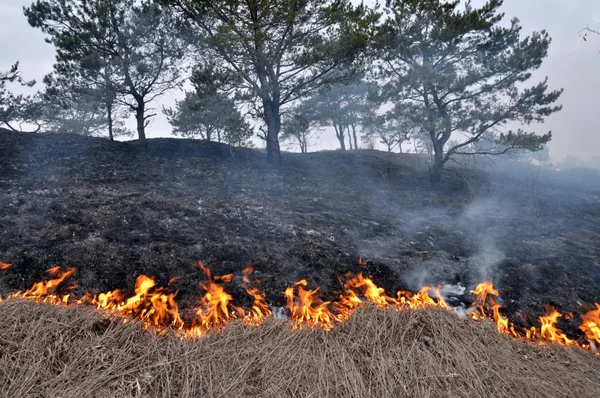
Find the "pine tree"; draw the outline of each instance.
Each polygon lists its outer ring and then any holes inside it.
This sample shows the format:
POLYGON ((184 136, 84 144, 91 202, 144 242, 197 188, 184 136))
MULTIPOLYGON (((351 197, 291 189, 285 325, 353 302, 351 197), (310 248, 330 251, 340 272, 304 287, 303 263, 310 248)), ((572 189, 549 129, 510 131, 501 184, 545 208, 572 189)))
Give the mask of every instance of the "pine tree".
POLYGON ((272 164, 281 164, 279 142, 282 108, 310 94, 326 84, 348 81, 356 76, 363 67, 359 55, 367 46, 373 21, 378 17, 361 6, 353 7, 349 0, 286 0, 266 1, 258 0, 240 1, 236 0, 202 1, 162 0, 178 9, 194 23, 203 51, 218 60, 227 76, 223 81, 225 90, 235 91, 239 97, 260 107, 258 114, 264 121, 266 128, 267 163, 272 164))
POLYGON ((79 79, 92 84, 97 91, 105 93, 107 119, 111 121, 115 101, 119 101, 135 114, 138 138, 144 141, 146 137, 145 128, 153 115, 149 113, 148 104, 169 90, 178 86, 181 81, 181 69, 184 52, 184 44, 176 33, 175 23, 168 10, 157 5, 152 1, 122 0, 39 0, 24 10, 31 26, 39 28, 51 37, 47 40, 55 45, 57 52, 57 62, 54 73, 67 78, 79 79))
POLYGON ((195 92, 187 91, 183 100, 176 102, 175 109, 169 108, 162 108, 173 128, 174 134, 186 137, 197 137, 209 141, 225 142, 231 145, 238 146, 245 144, 251 137, 253 133, 250 127, 236 107, 233 101, 221 93, 215 93, 209 96, 203 96, 195 92))
MULTIPOLYGON (((19 63, 17 62, 6 72, 0 71, 0 126, 3 125, 14 131, 20 131, 12 125, 16 122, 30 122, 34 121, 31 116, 32 112, 31 104, 32 98, 20 94, 15 94, 8 90, 7 83, 17 83, 23 86, 31 87, 37 83, 33 80, 29 81, 24 80, 19 71, 19 63)), ((42 127, 38 125, 37 131, 42 127)))
MULTIPOLYGON (((381 94, 394 104, 396 114, 416 124, 421 132, 427 135, 433 146, 434 158, 430 171, 430 179, 434 184, 440 181, 445 163, 455 154, 472 153, 464 150, 489 131, 498 129, 509 122, 527 125, 533 122, 541 122, 549 115, 562 108, 555 105, 563 90, 548 91, 547 79, 529 88, 521 88, 546 57, 551 39, 546 31, 534 32, 531 36, 522 37, 518 19, 513 19, 507 27, 500 26, 504 14, 498 13, 503 0, 490 0, 478 9, 466 4, 464 11, 459 11, 460 1, 424 0, 395 0, 386 2, 391 16, 382 26, 376 43, 381 57, 379 77, 386 81, 381 94), (444 148, 452 136, 458 135, 468 137, 448 149, 444 148)), ((551 132, 540 136, 519 129, 502 133, 498 137, 499 149, 483 152, 487 154, 501 154, 513 148, 539 149, 551 139, 551 132)))

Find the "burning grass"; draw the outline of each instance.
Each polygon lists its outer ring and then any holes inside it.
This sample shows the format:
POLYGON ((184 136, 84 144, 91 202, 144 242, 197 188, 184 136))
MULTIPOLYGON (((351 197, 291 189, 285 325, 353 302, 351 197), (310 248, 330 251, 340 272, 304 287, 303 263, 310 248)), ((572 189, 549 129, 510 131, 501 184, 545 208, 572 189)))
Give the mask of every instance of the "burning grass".
MULTIPOLYGON (((167 293, 167 287, 157 286, 154 278, 141 274, 136 281, 134 295, 128 296, 126 292, 117 290, 96 294, 87 293, 79 298, 70 293, 78 286, 67 281, 77 272, 74 267, 63 271, 60 266, 47 269, 50 279, 34 283, 30 289, 9 294, 8 299, 23 298, 54 305, 91 305, 114 316, 118 315, 127 321, 138 318, 143 328, 160 333, 176 332, 182 338, 199 338, 218 331, 237 319, 249 326, 258 326, 274 315, 259 285, 260 281, 251 279, 254 265, 250 265, 241 271, 244 289, 253 302, 249 310, 233 304, 235 298, 225 290, 233 280, 234 274, 215 276, 201 261, 194 265, 204 274, 205 278, 198 286, 204 293, 194 309, 184 309, 185 313, 181 313, 176 298, 178 291, 167 293)), ((307 289, 307 280, 300 280, 285 290, 286 310, 294 329, 307 328, 322 328, 328 332, 339 324, 347 321, 355 310, 367 303, 375 304, 379 308, 394 308, 398 310, 425 308, 436 308, 451 309, 441 295, 440 287, 423 286, 417 293, 398 291, 395 298, 387 295, 384 289, 376 285, 370 276, 365 278, 362 273, 348 272, 340 279, 341 291, 335 301, 324 301, 319 288, 307 289)), ((549 342, 565 346, 575 346, 598 353, 600 342, 600 304, 596 304, 581 315, 578 339, 571 339, 556 325, 560 317, 573 318, 573 313, 563 314, 546 304, 546 313, 536 319, 540 326, 525 327, 516 325, 501 313, 502 306, 496 302, 500 294, 489 280, 480 284, 471 292, 476 298, 467 312, 475 322, 492 318, 498 332, 519 339, 523 339, 543 345, 549 342)), ((177 276, 169 280, 169 285, 181 277, 177 276)), ((464 313, 464 307, 457 307, 458 312, 464 313)), ((526 322, 522 314, 516 314, 526 322)))
POLYGON ((370 397, 574 397, 597 397, 600 393, 600 369, 597 358, 585 351, 556 346, 542 347, 514 340, 494 332, 492 323, 461 320, 448 311, 438 308, 395 311, 370 305, 357 309, 349 319, 329 332, 319 328, 292 331, 290 324, 268 320, 259 328, 246 327, 241 321, 234 321, 220 333, 209 335, 201 339, 182 339, 167 335, 157 335, 143 330, 138 321, 125 322, 89 307, 39 305, 29 300, 13 299, 0 303, 0 382, 3 386, 1 394, 6 397, 80 397, 84 396, 113 397, 370 397))
POLYGON ((588 340, 571 340, 555 325, 561 314, 552 309, 538 319, 541 327, 517 328, 499 313, 501 308, 495 300, 499 294, 490 282, 482 283, 471 292, 476 296, 470 314, 477 323, 457 317, 440 297, 438 289, 427 287, 416 293, 400 291, 392 298, 370 278, 348 273, 341 279, 342 290, 337 301, 326 301, 302 279, 284 291, 290 320, 278 323, 256 281, 251 279, 252 266, 241 271, 246 292, 253 300, 251 310, 235 306, 226 289, 234 275, 215 276, 201 263, 197 263, 205 277, 198 287, 205 293, 191 317, 181 315, 174 294, 156 285, 154 279, 143 275, 138 276, 134 296, 118 290, 77 298, 70 294, 75 269, 50 268, 48 280, 37 282, 29 290, 14 293, 0 303, 0 377, 4 396, 50 396, 55 397, 106 396, 117 397, 152 396, 361 397, 434 396, 555 397, 596 397, 600 392, 600 368, 598 360, 591 353, 573 348, 595 349, 599 339, 598 331, 600 306, 582 315, 582 331, 588 340))

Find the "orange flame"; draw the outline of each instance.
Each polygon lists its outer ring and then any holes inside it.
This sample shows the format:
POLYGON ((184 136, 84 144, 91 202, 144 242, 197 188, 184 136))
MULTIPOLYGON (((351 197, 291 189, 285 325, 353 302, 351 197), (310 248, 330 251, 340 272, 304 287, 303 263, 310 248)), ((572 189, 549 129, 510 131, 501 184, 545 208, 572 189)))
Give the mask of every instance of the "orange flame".
POLYGON ((241 271, 243 275, 244 288, 248 294, 253 298, 252 310, 246 314, 244 320, 245 323, 251 325, 256 326, 262 323, 265 317, 271 316, 272 312, 267 303, 263 293, 258 287, 250 287, 249 285, 261 283, 257 280, 251 281, 249 276, 254 270, 253 266, 250 265, 241 271))
POLYGON ((301 280, 285 290, 285 294, 287 306, 290 313, 290 317, 294 323, 294 327, 300 327, 304 325, 311 327, 320 326, 327 330, 331 330, 336 322, 341 321, 341 317, 334 314, 328 307, 331 301, 323 301, 318 292, 319 288, 312 290, 307 290, 302 287, 307 286, 307 280, 301 280), (298 295, 297 300, 294 291, 296 287, 298 295))
POLYGON ((4 270, 5 269, 9 268, 12 264, 1 262, 0 263, 0 269, 4 270))
POLYGON ((384 289, 375 285, 375 283, 369 278, 363 278, 362 272, 352 277, 351 272, 345 275, 350 278, 344 283, 343 288, 346 294, 341 296, 340 299, 341 304, 345 305, 352 310, 363 302, 358 297, 362 295, 367 301, 376 304, 379 308, 391 305, 398 303, 394 298, 387 296, 384 289))
POLYGON ((600 344, 600 304, 595 303, 596 310, 591 310, 581 315, 582 323, 579 328, 584 332, 586 337, 590 340, 595 342, 596 344, 600 344))
POLYGON ((541 324, 541 328, 536 330, 535 326, 531 328, 531 336, 535 338, 552 342, 567 346, 575 343, 575 341, 570 339, 559 329, 555 326, 558 319, 563 315, 552 307, 546 304, 546 314, 538 318, 541 324))
POLYGON ((470 292, 476 295, 476 299, 473 304, 473 308, 472 317, 475 320, 486 318, 485 309, 487 296, 490 295, 499 296, 498 291, 493 288, 493 282, 487 281, 481 283, 473 290, 470 292))
MULTIPOLYGON (((490 318, 495 322, 498 332, 511 335, 512 337, 541 342, 551 342, 565 346, 576 345, 582 348, 588 348, 589 346, 569 338, 569 337, 556 326, 558 319, 564 315, 552 307, 547 305, 545 315, 539 317, 540 328, 533 326, 528 329, 517 330, 514 324, 500 314, 501 305, 497 304, 495 300, 487 295, 498 296, 498 292, 493 287, 492 282, 485 282, 480 284, 471 292, 476 294, 476 299, 473 304, 472 309, 472 316, 474 320, 478 320, 490 318), (487 314, 492 313, 491 317, 487 314)), ((598 309, 583 315, 584 322, 580 328, 590 340, 598 341, 595 332, 598 324, 594 323, 600 318, 596 318, 600 312, 600 305, 596 304, 598 309)), ((567 314, 566 318, 570 318, 573 314, 567 314)))
POLYGON ((99 294, 90 300, 92 304, 101 309, 115 311, 120 315, 124 317, 139 318, 145 328, 152 327, 156 328, 163 327, 173 327, 177 329, 183 328, 184 323, 179 314, 178 306, 175 300, 176 293, 164 294, 164 288, 157 288, 154 279, 145 275, 141 275, 136 279, 135 290, 135 295, 126 299, 126 294, 119 290, 99 294))
MULTIPOLYGON (((233 304, 233 298, 226 290, 227 285, 233 281, 233 274, 213 276, 208 268, 200 262, 196 265, 205 275, 207 279, 198 285, 204 293, 195 310, 195 317, 184 319, 180 314, 176 300, 177 292, 167 293, 167 287, 157 287, 154 278, 142 274, 136 279, 134 295, 129 296, 119 289, 94 295, 87 293, 80 299, 73 298, 70 292, 75 286, 64 287, 65 281, 76 272, 75 268, 63 270, 57 266, 46 271, 50 276, 49 280, 35 283, 30 289, 11 294, 8 298, 27 298, 56 305, 91 304, 102 310, 115 313, 127 321, 136 317, 143 327, 161 332, 171 329, 181 331, 183 337, 201 337, 210 331, 218 330, 234 318, 256 327, 272 314, 263 292, 256 285, 261 281, 249 279, 254 269, 252 264, 241 271, 243 281, 242 286, 253 301, 250 310, 245 310, 233 304), (59 296, 59 290, 66 293, 59 296)), ((381 308, 394 307, 398 309, 407 309, 437 307, 450 309, 441 296, 440 288, 424 287, 416 293, 398 291, 395 298, 387 295, 384 289, 376 285, 371 278, 358 274, 347 273, 337 301, 324 301, 318 289, 307 289, 307 280, 297 282, 285 290, 286 305, 294 328, 307 327, 320 327, 330 331, 335 325, 348 319, 357 308, 368 302, 381 308)), ((500 333, 542 344, 549 342, 563 345, 595 350, 596 345, 600 345, 600 304, 595 303, 595 308, 581 315, 582 322, 579 328, 588 340, 587 342, 571 339, 557 327, 558 318, 564 317, 569 320, 574 315, 570 313, 564 315, 547 305, 546 313, 538 318, 540 327, 518 328, 506 317, 501 314, 502 307, 496 300, 499 294, 490 281, 479 284, 471 292, 476 295, 471 310, 473 320, 492 319, 500 333)), ((180 277, 169 280, 170 285, 180 277)), ((528 321, 521 315, 522 321, 528 321)))
MULTIPOLYGON (((76 272, 76 268, 70 268, 65 271, 61 270, 60 266, 55 266, 45 271, 54 279, 46 281, 37 282, 29 289, 24 292, 19 291, 8 296, 8 298, 30 298, 53 304, 67 303, 70 295, 66 294, 60 297, 56 295, 58 286, 62 284, 64 280, 71 276, 76 272)), ((71 285, 71 289, 75 287, 71 285)))

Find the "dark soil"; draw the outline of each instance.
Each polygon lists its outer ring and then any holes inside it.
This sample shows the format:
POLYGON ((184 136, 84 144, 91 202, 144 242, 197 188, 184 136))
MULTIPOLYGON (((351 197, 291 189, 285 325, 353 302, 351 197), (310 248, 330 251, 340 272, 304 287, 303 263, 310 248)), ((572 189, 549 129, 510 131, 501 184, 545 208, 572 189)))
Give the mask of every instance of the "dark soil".
MULTIPOLYGON (((136 277, 142 273, 155 276, 159 285, 166 285, 173 276, 183 275, 170 289, 178 289, 181 303, 193 304, 202 294, 196 286, 205 277, 191 265, 201 259, 217 275, 234 272, 238 277, 247 263, 256 262, 255 274, 272 305, 282 305, 284 289, 296 280, 307 279, 312 287, 320 286, 325 295, 333 298, 340 285, 337 277, 348 270, 364 272, 391 293, 399 289, 416 289, 425 284, 460 284, 468 289, 488 278, 499 288, 507 313, 522 312, 533 321, 547 302, 564 312, 580 312, 582 304, 600 301, 600 178, 593 170, 556 172, 523 165, 486 164, 485 169, 466 164, 450 166, 440 187, 432 188, 428 182, 426 157, 368 151, 285 154, 283 167, 267 168, 263 152, 192 140, 162 139, 123 143, 70 135, 14 133, 0 130, 0 260, 14 265, 0 274, 0 294, 28 287, 45 276, 44 271, 52 266, 77 267, 77 292, 96 292, 118 288, 132 291, 136 277), (356 263, 360 255, 367 263, 363 268, 356 263)), ((241 278, 234 278, 233 294, 243 300, 239 284, 241 278)))

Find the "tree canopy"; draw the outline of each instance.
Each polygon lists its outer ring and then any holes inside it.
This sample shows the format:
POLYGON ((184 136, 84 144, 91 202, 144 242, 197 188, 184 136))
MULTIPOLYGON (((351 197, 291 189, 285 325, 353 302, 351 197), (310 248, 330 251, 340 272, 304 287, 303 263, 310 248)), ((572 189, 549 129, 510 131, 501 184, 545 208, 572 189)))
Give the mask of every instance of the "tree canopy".
POLYGON ((19 69, 19 63, 17 62, 7 71, 0 71, 0 124, 5 126, 12 130, 18 131, 13 124, 14 122, 25 121, 29 121, 29 106, 30 98, 20 94, 15 94, 8 90, 7 83, 16 83, 25 86, 31 87, 37 83, 33 80, 29 81, 24 80, 19 69))
POLYGON ((173 127, 174 134, 186 137, 199 137, 204 140, 222 142, 238 146, 246 144, 253 134, 252 130, 248 123, 244 121, 243 117, 232 100, 223 94, 217 93, 210 96, 203 96, 195 92, 187 91, 183 100, 176 102, 175 109, 165 107, 163 111, 173 127))
POLYGON ((301 153, 307 153, 311 134, 310 125, 310 121, 307 116, 306 116, 301 113, 294 113, 285 119, 284 118, 283 127, 282 140, 290 141, 291 140, 296 142, 300 148, 301 153))
MULTIPOLYGON (((520 22, 515 18, 506 26, 500 25, 504 15, 499 12, 502 0, 490 0, 477 9, 467 3, 463 11, 459 10, 460 1, 424 0, 395 0, 386 2, 390 16, 382 26, 377 42, 381 60, 378 76, 384 83, 381 95, 394 104, 396 114, 409 120, 430 137, 435 155, 429 178, 435 183, 440 181, 443 166, 453 154, 473 153, 461 150, 481 138, 487 131, 495 131, 509 122, 518 122, 526 126, 533 122, 540 122, 562 107, 554 105, 563 90, 548 91, 547 79, 529 88, 521 88, 547 55, 550 39, 546 31, 535 32, 522 38, 520 22), (453 135, 460 135, 467 138, 447 149, 443 149, 453 135)), ((486 151, 487 154, 499 154, 513 148, 539 149, 551 139, 551 132, 540 136, 520 129, 516 131, 501 132, 498 137, 499 150, 486 151)))
POLYGON ((187 77, 193 85, 172 108, 162 107, 176 135, 246 145, 258 124, 266 144, 268 164, 281 164, 280 138, 297 143, 305 153, 315 126, 332 127, 341 149, 358 149, 360 136, 371 147, 377 139, 390 150, 402 151, 404 142, 411 141, 431 155, 430 178, 433 184, 440 182, 445 164, 455 155, 494 155, 516 150, 541 150, 551 138, 551 131, 538 136, 532 126, 562 108, 558 103, 562 90, 550 90, 547 78, 533 84, 528 82, 547 56, 551 39, 545 30, 524 35, 517 18, 506 21, 501 11, 503 0, 488 0, 478 7, 460 0, 387 0, 384 7, 357 5, 351 0, 216 0, 37 0, 23 10, 31 26, 42 30, 57 50, 56 64, 44 80, 46 90, 33 97, 13 95, 6 90, 6 83, 19 81, 18 66, 0 76, 0 122, 12 128, 15 121, 33 121, 52 130, 102 136, 107 129, 109 138, 128 133, 123 124, 129 113, 134 113, 138 139, 145 140, 147 125, 154 115, 150 103, 170 90, 182 88, 187 77))
MULTIPOLYGON (((147 104, 177 86, 181 80, 181 69, 185 47, 178 35, 174 34, 174 22, 170 17, 169 9, 157 5, 152 1, 122 0, 39 0, 24 10, 31 26, 39 28, 50 36, 47 40, 55 45, 57 52, 56 72, 60 75, 82 80, 104 92, 107 104, 117 99, 135 113, 138 137, 141 141, 146 138, 145 129, 150 118, 156 114, 148 113, 147 104)), ((112 106, 107 106, 107 112, 113 110, 112 106)))
POLYGON ((243 98, 259 107, 257 114, 263 119, 266 127, 267 162, 280 163, 279 135, 281 127, 281 108, 312 93, 324 85, 351 80, 362 70, 363 60, 359 55, 367 47, 373 22, 377 16, 364 6, 354 7, 349 0, 289 0, 267 1, 255 0, 243 1, 231 0, 209 1, 162 0, 163 3, 173 5, 194 22, 202 48, 218 61, 225 77, 222 81, 222 89, 235 91, 239 99, 243 98))
POLYGON ((364 115, 373 112, 373 108, 378 105, 368 101, 369 84, 359 81, 349 84, 327 85, 301 103, 297 110, 303 113, 312 121, 318 122, 323 126, 329 126, 333 127, 341 149, 346 150, 345 134, 348 134, 350 148, 352 148, 352 141, 354 141, 354 148, 358 149, 357 127, 361 122, 364 115))

